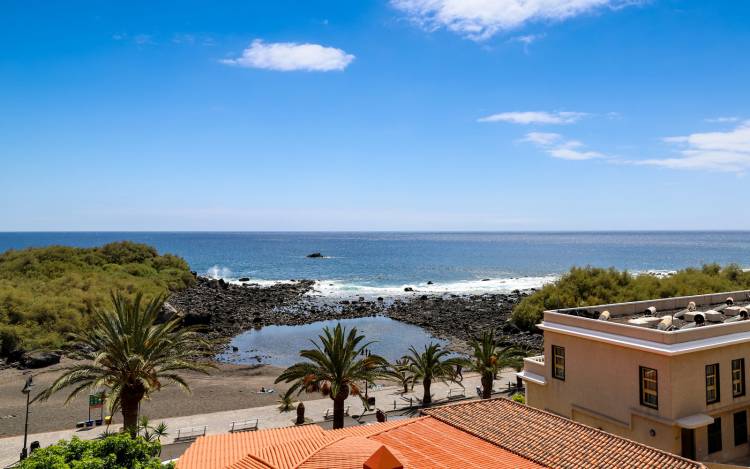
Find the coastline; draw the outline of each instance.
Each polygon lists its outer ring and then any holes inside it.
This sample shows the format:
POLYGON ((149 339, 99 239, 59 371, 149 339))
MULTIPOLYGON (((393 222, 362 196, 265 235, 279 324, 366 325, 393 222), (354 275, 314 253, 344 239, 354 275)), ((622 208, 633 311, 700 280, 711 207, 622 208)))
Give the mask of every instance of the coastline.
POLYGON ((168 301, 169 315, 176 314, 182 316, 186 324, 203 326, 209 335, 224 344, 233 337, 249 329, 275 325, 294 326, 329 320, 383 316, 422 328, 437 338, 447 339, 453 351, 465 351, 469 338, 492 326, 503 333, 501 341, 537 350, 541 347, 541 335, 522 331, 508 322, 514 306, 534 290, 515 290, 509 293, 458 294, 454 293, 428 293, 414 288, 398 296, 372 298, 357 296, 344 298, 317 294, 314 287, 319 283, 311 280, 293 280, 264 285, 247 282, 227 282, 223 280, 197 276, 195 285, 172 295, 168 301))

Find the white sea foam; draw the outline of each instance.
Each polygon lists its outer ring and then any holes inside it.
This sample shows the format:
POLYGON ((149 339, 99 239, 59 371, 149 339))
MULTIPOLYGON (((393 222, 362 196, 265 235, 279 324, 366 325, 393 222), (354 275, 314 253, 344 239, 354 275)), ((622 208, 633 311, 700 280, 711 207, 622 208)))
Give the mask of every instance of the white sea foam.
POLYGON ((207 277, 214 279, 224 279, 226 280, 232 278, 232 272, 229 268, 220 266, 219 265, 215 265, 207 270, 207 277))
POLYGON ((375 286, 350 283, 333 280, 325 280, 317 281, 310 295, 337 297, 347 297, 362 296, 370 298, 379 297, 397 297, 418 294, 442 294, 446 293, 461 294, 507 293, 517 289, 522 290, 533 288, 538 288, 559 278, 556 274, 547 276, 533 277, 496 278, 485 280, 467 280, 451 282, 427 284, 427 282, 406 284, 395 286, 375 286), (412 288, 414 292, 406 292, 405 288, 412 288))
MULTIPOLYGON (((447 293, 462 294, 507 293, 517 289, 522 290, 537 288, 560 279, 558 275, 545 275, 547 276, 481 279, 429 284, 425 282, 386 286, 377 286, 347 282, 336 280, 317 280, 313 288, 307 295, 325 297, 346 298, 363 296, 367 298, 386 297, 399 297, 417 294, 442 294, 447 293), (412 288, 414 292, 406 292, 405 288, 412 288)), ((222 278, 229 283, 236 284, 256 284, 263 287, 279 284, 292 283, 292 280, 272 280, 247 277, 250 279, 242 282, 229 269, 217 266, 208 269, 208 277, 213 278, 222 278)))

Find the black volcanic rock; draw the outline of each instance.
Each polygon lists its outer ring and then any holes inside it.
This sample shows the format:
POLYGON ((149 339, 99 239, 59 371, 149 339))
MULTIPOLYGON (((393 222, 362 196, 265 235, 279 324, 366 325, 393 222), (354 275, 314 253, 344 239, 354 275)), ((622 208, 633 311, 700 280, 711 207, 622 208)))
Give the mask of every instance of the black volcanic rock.
POLYGON ((184 320, 186 325, 200 325, 212 337, 227 339, 247 330, 268 325, 301 325, 319 321, 378 316, 384 316, 423 328, 435 336, 450 340, 452 349, 465 350, 468 340, 488 328, 495 328, 505 343, 541 349, 542 334, 522 334, 509 320, 514 306, 526 296, 527 292, 474 295, 441 294, 379 298, 375 301, 357 297, 348 299, 310 295, 316 282, 309 280, 279 283, 270 286, 221 284, 217 281, 199 277, 194 285, 169 297, 169 304, 184 320))
POLYGON ((319 252, 315 252, 310 254, 309 254, 305 257, 310 258, 321 258, 324 256, 319 252))

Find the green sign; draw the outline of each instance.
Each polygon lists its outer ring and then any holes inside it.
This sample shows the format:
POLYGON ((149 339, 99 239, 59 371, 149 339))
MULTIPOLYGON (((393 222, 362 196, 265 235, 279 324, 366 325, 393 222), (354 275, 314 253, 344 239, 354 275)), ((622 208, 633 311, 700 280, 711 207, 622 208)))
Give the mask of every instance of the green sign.
POLYGON ((94 408, 98 408, 103 406, 104 398, 104 393, 99 393, 97 394, 90 394, 89 397, 89 407, 94 408))

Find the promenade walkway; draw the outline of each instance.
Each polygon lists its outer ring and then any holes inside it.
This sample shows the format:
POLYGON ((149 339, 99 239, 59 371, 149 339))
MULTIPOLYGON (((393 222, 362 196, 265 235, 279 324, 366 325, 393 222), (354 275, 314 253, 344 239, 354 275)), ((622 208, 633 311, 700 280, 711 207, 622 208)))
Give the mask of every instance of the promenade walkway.
MULTIPOLYGON (((192 427, 206 427, 206 434, 215 434, 226 433, 231 429, 232 422, 258 419, 258 428, 277 428, 293 425, 296 415, 295 411, 281 413, 275 405, 154 420, 153 424, 163 421, 168 425, 169 436, 161 441, 163 445, 174 443, 178 429, 192 427)), ((398 386, 386 386, 376 389, 370 389, 368 395, 376 398, 376 407, 386 411, 408 407, 410 396, 416 406, 418 398, 422 398, 423 390, 421 385, 415 385, 413 392, 402 395, 398 386)), ((33 434, 29 435, 28 442, 39 441, 42 447, 50 445, 62 439, 69 439, 76 435, 82 439, 93 439, 99 437, 105 427, 95 427, 90 429, 73 429, 33 434)), ((0 468, 7 466, 16 461, 23 445, 23 435, 0 439, 0 468)), ((305 401, 306 417, 316 422, 322 422, 326 413, 332 406, 332 401, 328 398, 305 401)), ((460 386, 452 383, 448 385, 440 383, 433 383, 431 390, 434 400, 445 400, 461 390, 460 386)), ((462 382, 467 398, 476 397, 476 387, 481 385, 479 375, 466 373, 462 382)), ((504 371, 495 382, 495 389, 507 389, 508 382, 515 383, 514 371, 509 369, 504 371)), ((364 408, 360 399, 352 397, 346 400, 346 405, 350 407, 350 415, 362 415, 364 408)), ((120 430, 120 424, 110 426, 110 431, 120 430)))

